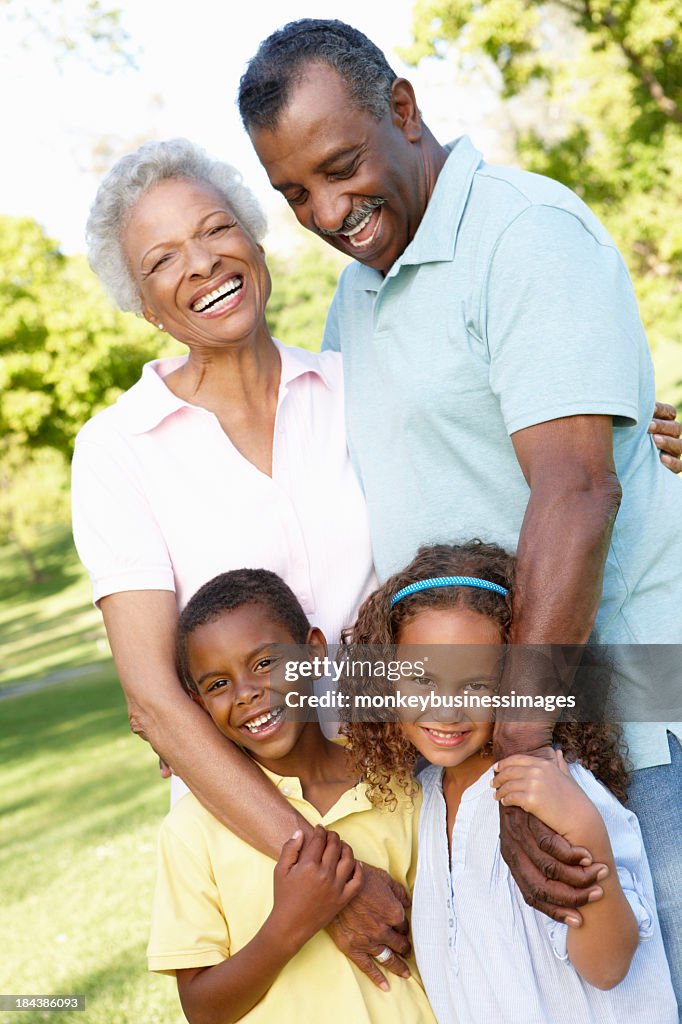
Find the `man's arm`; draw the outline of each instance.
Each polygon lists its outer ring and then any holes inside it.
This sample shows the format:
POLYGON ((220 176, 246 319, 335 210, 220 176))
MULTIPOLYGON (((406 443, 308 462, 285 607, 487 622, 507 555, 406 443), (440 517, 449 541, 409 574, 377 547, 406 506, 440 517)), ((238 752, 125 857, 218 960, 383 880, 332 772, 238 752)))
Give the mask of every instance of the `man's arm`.
MULTIPOLYGON (((613 463, 610 416, 570 416, 520 430, 512 436, 516 455, 531 492, 519 539, 511 647, 501 686, 501 693, 509 692, 522 682, 525 692, 542 691, 547 682, 532 677, 538 670, 532 651, 522 645, 552 644, 582 644, 588 639, 594 623, 601 594, 603 569, 621 494, 613 463)), ((528 903, 574 926, 582 920, 575 908, 586 903, 590 894, 602 894, 593 884, 607 874, 604 864, 592 863, 588 851, 570 845, 519 808, 501 808, 501 850, 528 903)), ((546 715, 541 722, 499 721, 495 733, 496 756, 502 758, 521 751, 547 757, 554 719, 546 715)))
POLYGON ((517 552, 518 562, 511 641, 517 644, 581 644, 587 641, 592 630, 601 596, 604 565, 621 496, 621 491, 613 462, 611 417, 603 415, 581 415, 554 420, 520 430, 512 436, 515 453, 531 492, 521 530, 517 552))

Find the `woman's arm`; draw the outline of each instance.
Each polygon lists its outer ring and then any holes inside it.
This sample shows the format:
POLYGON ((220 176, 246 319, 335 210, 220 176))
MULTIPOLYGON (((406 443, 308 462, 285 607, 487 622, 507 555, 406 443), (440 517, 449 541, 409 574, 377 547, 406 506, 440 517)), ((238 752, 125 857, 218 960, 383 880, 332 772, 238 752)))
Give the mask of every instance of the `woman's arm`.
POLYGON ((554 751, 552 760, 541 761, 527 755, 515 755, 498 762, 493 781, 496 798, 506 806, 518 806, 533 814, 575 846, 584 846, 592 852, 595 861, 606 865, 609 873, 599 880, 604 893, 602 898, 581 908, 583 923, 581 927, 568 929, 567 950, 572 964, 585 981, 601 990, 615 987, 626 975, 638 943, 638 925, 621 887, 606 827, 597 809, 570 774, 560 751, 554 751))
POLYGON ((250 759, 221 735, 209 717, 183 691, 175 669, 174 647, 177 618, 175 595, 168 591, 129 591, 102 598, 100 605, 116 666, 127 699, 131 728, 148 741, 186 783, 205 807, 234 833, 272 858, 277 859, 284 844, 298 828, 307 836, 312 828, 291 806, 250 759))
POLYGON ((253 939, 240 950, 221 963, 212 967, 183 969, 176 972, 181 1003, 190 1024, 233 1024, 250 1011, 265 995, 281 971, 310 938, 325 927, 330 921, 358 892, 361 884, 361 869, 346 844, 342 844, 337 834, 317 826, 306 843, 300 831, 285 844, 274 872, 274 901, 273 910, 253 939))

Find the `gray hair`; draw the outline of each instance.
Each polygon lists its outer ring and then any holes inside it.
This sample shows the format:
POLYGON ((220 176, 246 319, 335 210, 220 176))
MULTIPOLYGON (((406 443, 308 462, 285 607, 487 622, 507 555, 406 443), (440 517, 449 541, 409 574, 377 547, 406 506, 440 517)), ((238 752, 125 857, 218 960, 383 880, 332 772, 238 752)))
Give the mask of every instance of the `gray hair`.
POLYGON ((169 179, 182 179, 209 184, 217 190, 242 225, 258 243, 266 233, 266 219, 253 193, 244 185, 240 174, 232 165, 211 159, 201 148, 186 139, 176 138, 170 140, 146 142, 135 151, 121 158, 108 173, 100 185, 90 212, 86 228, 86 238, 89 264, 119 308, 126 311, 138 312, 142 311, 142 300, 123 253, 121 235, 135 205, 148 190, 161 181, 169 179))
POLYGON ((273 33, 261 43, 240 81, 238 103, 241 117, 246 130, 257 129, 276 130, 280 115, 287 107, 293 87, 298 84, 309 66, 316 62, 327 64, 343 78, 354 103, 379 121, 390 107, 392 86, 397 76, 380 49, 360 31, 338 20, 303 19, 290 23, 273 33))

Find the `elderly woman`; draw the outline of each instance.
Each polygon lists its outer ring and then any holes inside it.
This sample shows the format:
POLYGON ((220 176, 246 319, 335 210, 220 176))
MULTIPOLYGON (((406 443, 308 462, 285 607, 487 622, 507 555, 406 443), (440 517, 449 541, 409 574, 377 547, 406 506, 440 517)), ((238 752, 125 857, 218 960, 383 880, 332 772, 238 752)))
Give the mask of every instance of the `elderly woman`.
MULTIPOLYGON (((188 355, 147 363, 137 384, 86 424, 77 439, 73 468, 74 533, 79 554, 89 570, 135 730, 144 736, 218 819, 273 858, 296 829, 311 830, 247 757, 222 737, 208 716, 184 696, 173 665, 177 614, 198 587, 219 572, 240 567, 264 567, 279 573, 295 591, 308 616, 331 637, 338 636, 374 583, 366 509, 345 448, 341 357, 285 347, 271 337, 264 317, 271 283, 260 242, 266 226, 261 211, 233 167, 214 162, 185 139, 147 144, 118 162, 99 188, 87 227, 91 265, 121 308, 137 312, 187 346, 188 355)), ((376 981, 381 980, 369 953, 385 945, 406 952, 405 938, 388 925, 403 922, 403 909, 385 877, 368 871, 366 888, 335 931, 341 945, 376 981)), ((399 959, 387 966, 402 971, 399 959)))

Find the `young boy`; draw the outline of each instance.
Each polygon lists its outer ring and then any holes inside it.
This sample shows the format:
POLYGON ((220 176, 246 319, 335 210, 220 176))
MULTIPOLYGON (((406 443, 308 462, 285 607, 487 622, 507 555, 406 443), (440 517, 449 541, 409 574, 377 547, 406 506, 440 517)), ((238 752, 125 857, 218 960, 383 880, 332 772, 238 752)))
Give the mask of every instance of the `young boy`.
POLYGON ((306 844, 300 831, 285 844, 273 873, 273 862, 222 826, 190 793, 178 802, 161 826, 159 865, 148 954, 149 970, 176 974, 182 1007, 191 1024, 227 1024, 239 1020, 301 1024, 324 1019, 327 1024, 432 1024, 434 1019, 417 978, 392 978, 390 989, 383 993, 339 951, 323 929, 359 890, 362 861, 383 868, 409 890, 414 880, 418 802, 397 793, 397 810, 380 811, 367 800, 364 784, 351 776, 344 749, 325 738, 316 721, 296 721, 287 707, 282 647, 308 644, 313 654, 325 654, 325 639, 319 630, 311 628, 295 596, 281 578, 266 570, 243 570, 226 573, 205 584, 183 609, 178 628, 178 662, 185 689, 209 713, 222 734, 245 749, 315 830, 306 844))

